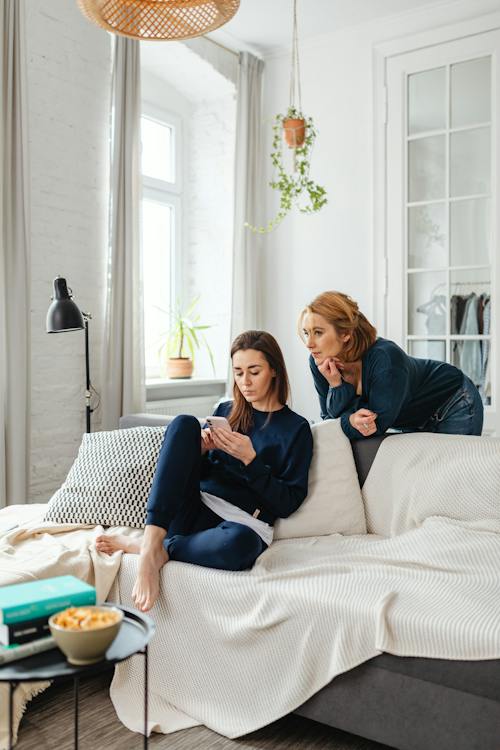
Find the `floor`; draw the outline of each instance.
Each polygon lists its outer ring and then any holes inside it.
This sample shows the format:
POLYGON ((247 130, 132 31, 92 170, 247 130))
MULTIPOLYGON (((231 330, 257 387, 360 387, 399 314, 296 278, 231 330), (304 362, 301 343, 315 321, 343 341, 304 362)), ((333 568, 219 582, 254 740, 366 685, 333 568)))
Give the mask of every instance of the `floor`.
MULTIPOLYGON (((204 727, 196 727, 168 735, 154 733, 150 738, 149 747, 155 750, 367 750, 387 750, 387 746, 372 742, 294 715, 289 715, 262 729, 235 740, 225 738, 204 727)), ((81 681, 80 695, 79 750, 102 748, 109 750, 139 750, 143 748, 143 737, 126 729, 118 720, 109 697, 109 685, 111 673, 81 681)), ((21 724, 17 750, 73 750, 73 694, 68 682, 51 687, 31 702, 21 724)))

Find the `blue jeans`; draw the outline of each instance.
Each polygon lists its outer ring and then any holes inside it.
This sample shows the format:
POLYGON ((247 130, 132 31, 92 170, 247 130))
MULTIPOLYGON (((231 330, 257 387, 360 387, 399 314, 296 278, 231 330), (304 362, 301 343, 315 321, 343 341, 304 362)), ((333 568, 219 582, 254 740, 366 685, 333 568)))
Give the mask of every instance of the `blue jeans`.
POLYGON ((420 431, 446 434, 481 435, 484 415, 484 409, 481 397, 477 388, 468 377, 464 374, 463 382, 457 391, 443 404, 435 412, 420 429, 420 431))
POLYGON ((256 558, 268 547, 259 535, 249 527, 236 522, 223 520, 202 502, 200 494, 200 480, 202 464, 200 424, 196 418, 188 415, 182 415, 175 418, 168 427, 158 458, 157 465, 147 505, 146 525, 156 525, 168 531, 163 544, 171 559, 203 566, 227 570, 244 570, 252 567, 256 558))

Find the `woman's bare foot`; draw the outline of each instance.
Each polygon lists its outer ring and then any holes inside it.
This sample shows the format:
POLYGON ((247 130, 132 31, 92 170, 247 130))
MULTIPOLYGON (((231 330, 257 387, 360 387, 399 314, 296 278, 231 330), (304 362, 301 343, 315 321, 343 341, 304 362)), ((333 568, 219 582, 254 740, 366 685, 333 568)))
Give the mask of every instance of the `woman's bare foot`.
POLYGON ((96 549, 100 552, 110 555, 119 550, 132 554, 140 554, 141 550, 141 540, 139 540, 122 535, 108 535, 104 534, 96 538, 96 549))
POLYGON ((138 609, 145 611, 151 609, 159 595, 160 571, 163 565, 170 560, 162 542, 167 534, 164 528, 148 525, 145 531, 140 553, 139 566, 137 576, 132 593, 133 600, 138 609))

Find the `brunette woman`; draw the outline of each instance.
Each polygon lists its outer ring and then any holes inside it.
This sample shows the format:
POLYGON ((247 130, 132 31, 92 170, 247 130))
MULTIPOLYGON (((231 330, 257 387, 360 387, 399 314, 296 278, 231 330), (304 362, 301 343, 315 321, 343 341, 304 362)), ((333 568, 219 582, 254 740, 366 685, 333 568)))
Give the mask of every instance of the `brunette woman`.
POLYGON ((160 569, 169 559, 227 570, 250 569, 259 555, 272 543, 274 519, 288 516, 298 509, 307 494, 309 468, 312 456, 312 437, 309 423, 286 405, 289 395, 289 383, 282 353, 275 339, 268 333, 261 331, 247 331, 236 338, 230 351, 234 376, 233 400, 219 404, 215 416, 226 417, 232 430, 202 428, 195 417, 183 415, 175 418, 166 431, 148 501, 145 533, 140 545, 123 537, 102 535, 97 541, 97 550, 111 554, 118 549, 140 554, 138 573, 133 592, 133 599, 138 608, 145 611, 152 607, 159 594, 160 569))

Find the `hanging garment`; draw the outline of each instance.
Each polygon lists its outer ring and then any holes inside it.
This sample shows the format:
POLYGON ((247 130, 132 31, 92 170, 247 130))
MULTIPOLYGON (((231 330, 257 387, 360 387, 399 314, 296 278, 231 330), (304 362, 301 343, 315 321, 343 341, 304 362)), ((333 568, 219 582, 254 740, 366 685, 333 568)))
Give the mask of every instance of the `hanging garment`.
POLYGON ((436 295, 435 293, 429 301, 417 307, 417 312, 427 315, 426 322, 425 322, 428 334, 441 335, 445 333, 446 329, 446 297, 443 295, 436 295))
MULTIPOLYGON (((480 340, 461 341, 460 356, 460 368, 472 381, 477 386, 481 383, 482 369, 482 361, 480 340)), ((471 293, 467 302, 460 330, 460 334, 467 335, 478 335, 478 297, 475 293, 471 293)))
POLYGON ((465 295, 455 294, 451 296, 450 305, 450 334, 458 334, 460 331, 468 298, 465 295))
POLYGON ((484 292, 479 296, 478 305, 478 331, 481 336, 483 334, 484 324, 484 307, 487 296, 484 292))
MULTIPOLYGON (((481 381, 479 386, 479 390, 484 403, 491 403, 490 361, 489 355, 490 347, 490 340, 483 340, 481 343, 481 381)), ((490 332, 491 316, 491 312, 490 297, 485 295, 483 313, 483 334, 488 336, 490 332)))

